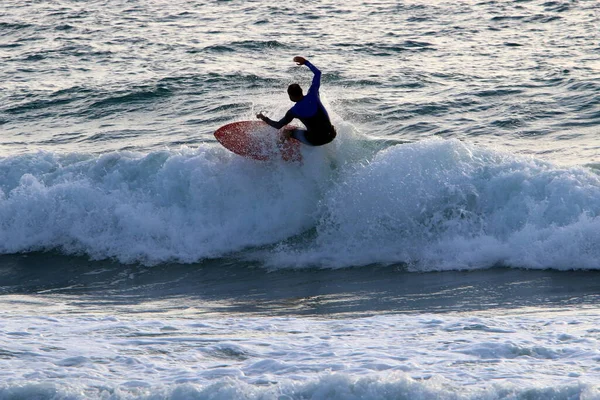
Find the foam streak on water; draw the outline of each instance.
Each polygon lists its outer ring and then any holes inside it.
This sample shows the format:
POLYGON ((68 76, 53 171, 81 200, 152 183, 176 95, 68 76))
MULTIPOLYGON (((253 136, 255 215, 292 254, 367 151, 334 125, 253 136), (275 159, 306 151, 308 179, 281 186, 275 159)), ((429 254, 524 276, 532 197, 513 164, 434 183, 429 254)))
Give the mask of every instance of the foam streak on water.
MULTIPOLYGON (((243 398, 247 399, 274 398, 354 399, 373 398, 405 399, 438 397, 458 399, 521 398, 545 399, 600 398, 599 388, 597 311, 536 313, 525 316, 508 313, 504 315, 451 315, 385 316, 348 320, 329 320, 288 318, 225 318, 196 320, 191 309, 176 318, 163 319, 149 314, 132 318, 117 318, 99 315, 77 317, 62 315, 50 318, 41 315, 24 318, 13 312, 3 314, 5 335, 11 341, 3 341, 1 364, 4 371, 14 370, 0 387, 0 395, 6 398, 24 397, 80 399, 92 397, 117 399, 138 398, 243 398)), ((40 308, 59 310, 58 303, 66 299, 54 298, 40 308)), ((31 307, 17 297, 11 299, 14 307, 31 307)))

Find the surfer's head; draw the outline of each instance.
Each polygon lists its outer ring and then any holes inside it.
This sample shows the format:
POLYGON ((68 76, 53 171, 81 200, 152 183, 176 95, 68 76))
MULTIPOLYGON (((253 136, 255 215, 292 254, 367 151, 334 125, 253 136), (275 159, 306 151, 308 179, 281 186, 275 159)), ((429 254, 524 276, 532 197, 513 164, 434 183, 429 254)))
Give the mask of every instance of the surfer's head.
POLYGON ((289 85, 287 90, 289 97, 291 101, 296 102, 300 101, 304 97, 303 94, 302 88, 296 83, 289 85))

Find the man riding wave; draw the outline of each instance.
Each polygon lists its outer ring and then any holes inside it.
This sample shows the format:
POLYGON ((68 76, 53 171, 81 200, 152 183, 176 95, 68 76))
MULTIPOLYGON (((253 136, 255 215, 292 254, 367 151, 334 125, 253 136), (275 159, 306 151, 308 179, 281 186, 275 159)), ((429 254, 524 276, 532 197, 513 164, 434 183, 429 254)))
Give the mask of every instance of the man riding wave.
POLYGON ((286 131, 286 134, 300 141, 305 144, 313 146, 320 146, 331 142, 336 136, 336 131, 331 122, 328 114, 319 97, 321 71, 303 57, 297 56, 292 60, 299 65, 306 65, 314 74, 312 83, 306 95, 304 95, 301 87, 296 83, 289 85, 287 90, 290 100, 296 103, 285 115, 281 120, 277 121, 272 120, 260 113, 256 117, 279 130, 296 118, 300 120, 306 127, 306 130, 297 128, 292 130, 286 131))

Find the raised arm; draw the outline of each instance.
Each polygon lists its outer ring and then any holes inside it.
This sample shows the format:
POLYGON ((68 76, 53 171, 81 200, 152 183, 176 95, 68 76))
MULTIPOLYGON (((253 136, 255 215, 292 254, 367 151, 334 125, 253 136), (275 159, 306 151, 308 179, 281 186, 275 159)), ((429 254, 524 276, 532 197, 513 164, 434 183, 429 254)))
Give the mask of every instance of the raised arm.
POLYGON ((312 71, 314 75, 313 80, 308 92, 315 91, 318 93, 320 87, 321 71, 311 63, 303 57, 298 56, 293 59, 298 65, 305 65, 312 71))

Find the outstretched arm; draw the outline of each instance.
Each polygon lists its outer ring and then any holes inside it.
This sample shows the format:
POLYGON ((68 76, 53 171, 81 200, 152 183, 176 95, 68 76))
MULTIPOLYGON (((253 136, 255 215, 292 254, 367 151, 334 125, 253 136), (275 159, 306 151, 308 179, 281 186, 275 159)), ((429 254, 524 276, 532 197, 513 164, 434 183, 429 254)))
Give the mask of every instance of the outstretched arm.
POLYGON ((321 71, 313 65, 307 60, 303 57, 297 56, 292 60, 299 65, 305 65, 312 71, 314 75, 313 80, 308 92, 314 91, 318 92, 320 85, 321 71))
POLYGON ((290 109, 280 121, 274 121, 265 116, 261 113, 257 114, 257 118, 261 119, 269 125, 277 129, 280 129, 289 123, 294 119, 294 116, 290 109))

